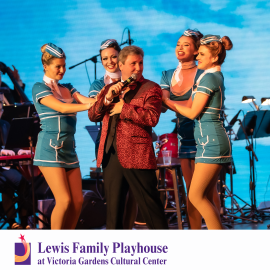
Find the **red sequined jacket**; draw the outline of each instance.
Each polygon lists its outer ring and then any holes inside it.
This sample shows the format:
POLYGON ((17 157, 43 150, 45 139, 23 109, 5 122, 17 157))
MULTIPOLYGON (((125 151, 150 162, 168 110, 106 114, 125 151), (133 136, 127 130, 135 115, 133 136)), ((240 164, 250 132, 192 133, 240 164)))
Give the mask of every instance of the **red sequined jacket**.
MULTIPOLYGON (((145 169, 156 169, 156 161, 152 143, 152 127, 156 126, 160 117, 162 102, 162 91, 159 85, 149 80, 147 80, 142 77, 139 81, 141 85, 138 91, 129 104, 125 103, 117 123, 116 132, 116 142, 118 158, 121 164, 124 168, 145 169)), ((103 121, 102 130, 97 160, 97 167, 100 167, 103 157, 109 122, 109 113, 111 106, 104 106, 104 98, 112 84, 106 86, 100 94, 97 100, 89 110, 88 115, 90 120, 96 122, 103 121)), ((130 86, 131 91, 135 90, 130 86)))

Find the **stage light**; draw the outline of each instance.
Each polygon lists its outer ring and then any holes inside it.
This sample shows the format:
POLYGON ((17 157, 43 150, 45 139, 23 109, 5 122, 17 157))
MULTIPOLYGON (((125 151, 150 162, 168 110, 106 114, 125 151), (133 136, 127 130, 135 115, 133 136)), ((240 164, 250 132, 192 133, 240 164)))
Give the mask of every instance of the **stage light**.
POLYGON ((265 106, 266 105, 270 105, 270 97, 266 98, 261 98, 261 105, 265 106))
POLYGON ((242 103, 250 103, 256 100, 254 96, 243 96, 242 99, 242 103))
POLYGON ((254 96, 243 96, 242 99, 242 103, 251 103, 252 102, 256 109, 257 110, 259 111, 259 107, 258 106, 255 102, 255 100, 256 100, 254 96))

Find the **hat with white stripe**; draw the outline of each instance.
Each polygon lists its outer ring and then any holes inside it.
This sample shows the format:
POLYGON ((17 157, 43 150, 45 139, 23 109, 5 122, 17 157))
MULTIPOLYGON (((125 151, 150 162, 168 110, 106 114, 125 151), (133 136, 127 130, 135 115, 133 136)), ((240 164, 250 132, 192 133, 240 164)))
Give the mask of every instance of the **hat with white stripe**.
POLYGON ((183 34, 183 36, 188 36, 186 37, 193 36, 199 37, 200 33, 199 31, 187 29, 183 34))
POLYGON ((45 51, 54 56, 57 58, 63 58, 64 56, 65 55, 63 50, 55 45, 51 43, 48 43, 46 46, 46 47, 45 51))
POLYGON ((218 42, 222 43, 222 40, 220 36, 218 35, 213 35, 210 34, 203 36, 201 40, 200 39, 200 44, 203 45, 208 44, 212 42, 218 42))
POLYGON ((118 45, 117 41, 114 39, 108 39, 101 42, 100 50, 103 50, 109 47, 109 45, 113 44, 114 43, 118 45))

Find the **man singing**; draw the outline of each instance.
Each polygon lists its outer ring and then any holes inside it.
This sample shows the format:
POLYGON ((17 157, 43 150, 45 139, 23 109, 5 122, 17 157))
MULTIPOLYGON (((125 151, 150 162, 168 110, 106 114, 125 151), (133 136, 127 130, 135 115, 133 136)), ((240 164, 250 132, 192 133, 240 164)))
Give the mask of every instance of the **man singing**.
POLYGON ((144 79, 142 75, 143 69, 143 59, 144 53, 142 49, 136 46, 127 46, 120 52, 118 57, 119 65, 122 75, 121 82, 110 84, 104 87, 97 98, 97 100, 89 110, 89 120, 97 122, 103 121, 102 131, 97 160, 98 167, 102 164, 105 189, 105 193, 107 204, 107 218, 106 225, 107 229, 123 229, 123 215, 125 204, 125 199, 128 187, 130 187, 138 204, 144 219, 150 229, 167 229, 168 227, 163 208, 157 189, 157 180, 155 172, 156 166, 156 162, 152 144, 152 129, 158 122, 161 111, 162 97, 162 92, 159 85, 149 80, 144 79), (130 84, 126 87, 123 87, 123 82, 129 78, 132 74, 136 74, 136 81, 130 84))

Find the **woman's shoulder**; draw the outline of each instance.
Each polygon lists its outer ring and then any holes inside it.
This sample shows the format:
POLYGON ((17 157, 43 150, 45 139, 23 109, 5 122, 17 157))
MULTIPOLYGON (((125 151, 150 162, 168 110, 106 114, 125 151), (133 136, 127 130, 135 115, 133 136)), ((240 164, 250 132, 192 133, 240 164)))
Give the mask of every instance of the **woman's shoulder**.
POLYGON ((220 75, 220 72, 215 72, 213 73, 208 73, 204 74, 204 75, 201 80, 200 79, 199 86, 201 86, 206 87, 215 91, 216 90, 218 90, 221 85, 222 87, 223 81, 220 75))
POLYGON ((105 85, 104 80, 104 76, 102 77, 101 78, 96 80, 91 84, 90 89, 88 95, 89 97, 93 97, 96 96, 105 85))
POLYGON ((35 91, 39 91, 37 92, 46 90, 50 90, 52 89, 43 82, 36 82, 33 87, 32 90, 35 91))
POLYGON ((99 79, 96 79, 91 85, 90 90, 94 89, 97 90, 101 90, 105 85, 104 80, 104 76, 99 79))
POLYGON ((201 80, 202 81, 207 81, 212 82, 216 80, 217 79, 217 75, 215 73, 217 72, 213 73, 208 73, 204 74, 204 75, 201 80))
POLYGON ((205 70, 197 69, 197 71, 196 76, 200 76, 205 70))
POLYGON ((206 80, 207 80, 214 83, 220 83, 223 77, 222 73, 220 72, 215 72, 211 73, 204 74, 206 75, 204 76, 206 80))
POLYGON ((175 71, 177 69, 175 68, 173 69, 171 69, 163 71, 162 70, 162 74, 166 76, 167 77, 171 77, 175 71))

